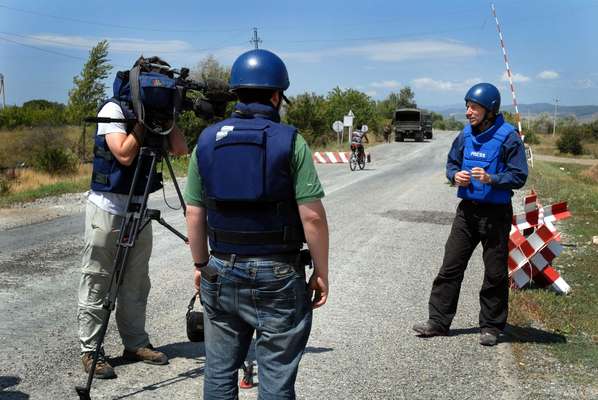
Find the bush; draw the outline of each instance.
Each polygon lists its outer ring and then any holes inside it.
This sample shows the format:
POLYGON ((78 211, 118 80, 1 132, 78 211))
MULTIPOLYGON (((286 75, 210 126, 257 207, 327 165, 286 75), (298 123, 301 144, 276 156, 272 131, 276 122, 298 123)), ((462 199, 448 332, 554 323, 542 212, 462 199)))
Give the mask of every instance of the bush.
POLYGON ((32 160, 32 165, 35 169, 52 174, 70 174, 77 171, 79 164, 79 160, 72 150, 67 148, 53 147, 44 148, 39 151, 32 160))
POLYGON ((76 172, 79 166, 79 160, 76 154, 71 148, 73 144, 68 142, 64 131, 47 127, 30 135, 22 143, 23 148, 22 150, 23 154, 27 154, 27 164, 33 167, 34 169, 52 174, 68 174, 76 172))
POLYGON ((574 155, 579 155, 583 153, 583 146, 581 141, 581 137, 575 131, 571 129, 566 129, 560 136, 556 143, 557 147, 561 153, 570 153, 574 155))
POLYGON ((529 131, 525 132, 524 130, 525 139, 524 140, 526 144, 534 145, 536 144, 540 144, 540 139, 538 135, 533 131, 529 131))

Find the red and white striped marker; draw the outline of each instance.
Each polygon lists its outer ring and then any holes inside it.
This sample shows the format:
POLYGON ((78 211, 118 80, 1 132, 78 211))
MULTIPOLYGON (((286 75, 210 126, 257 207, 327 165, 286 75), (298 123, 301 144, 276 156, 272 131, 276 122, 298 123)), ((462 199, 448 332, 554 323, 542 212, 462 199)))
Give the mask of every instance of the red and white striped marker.
POLYGON ((313 152, 313 158, 314 162, 319 163, 349 163, 350 152, 328 152, 313 152))
POLYGON ((520 115, 518 107, 512 75, 511 68, 508 59, 506 48, 504 41, 503 35, 501 29, 496 12, 495 6, 493 2, 492 6, 492 12, 495 19, 501 47, 505 63, 506 70, 510 86, 515 112, 516 121, 518 126, 519 134, 523 140, 524 136, 523 134, 520 115))
POLYGON ((540 286, 549 287, 559 293, 566 293, 570 292, 570 287, 552 266, 553 260, 562 253, 563 248, 559 241, 561 236, 552 223, 572 216, 565 201, 550 206, 542 207, 537 200, 537 194, 532 191, 530 195, 524 197, 524 207, 525 213, 514 217, 509 239, 509 254, 508 263, 509 273, 513 286, 521 289, 533 281, 540 286))
MULTIPOLYGON (((352 152, 339 152, 335 151, 335 152, 330 151, 328 152, 314 152, 312 156, 314 162, 318 164, 327 164, 348 163, 352 152)), ((366 152, 366 157, 369 161, 370 157, 370 154, 366 152)))

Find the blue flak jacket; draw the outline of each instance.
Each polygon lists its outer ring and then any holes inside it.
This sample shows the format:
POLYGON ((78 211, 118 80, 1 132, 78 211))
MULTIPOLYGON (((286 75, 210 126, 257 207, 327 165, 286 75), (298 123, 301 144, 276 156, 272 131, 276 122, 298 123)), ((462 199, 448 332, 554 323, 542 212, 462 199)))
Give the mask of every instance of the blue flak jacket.
MULTIPOLYGON (((130 166, 122 165, 114 156, 110 151, 105 139, 105 135, 97 135, 97 130, 95 136, 93 166, 91 184, 91 189, 100 192, 108 192, 128 195, 132 186, 134 174, 138 164, 138 158, 136 158, 130 166)), ((149 159, 144 158, 141 166, 139 179, 133 193, 135 195, 143 195, 145 187, 150 175, 150 170, 151 164, 149 159)), ((124 117, 127 119, 136 120, 135 115, 128 103, 113 98, 101 104, 100 109, 108 102, 113 102, 121 107, 124 117)), ((162 188, 162 174, 156 172, 153 177, 150 192, 154 192, 162 188)))
POLYGON ((493 126, 482 132, 475 134, 469 124, 463 129, 460 136, 455 141, 451 150, 447 164, 447 175, 452 181, 455 171, 455 165, 451 165, 451 158, 461 158, 461 164, 458 169, 470 171, 475 167, 481 167, 492 176, 493 180, 492 184, 484 184, 477 180, 472 178, 469 187, 458 187, 458 197, 483 203, 510 204, 513 189, 523 186, 527 177, 527 164, 522 143, 518 137, 513 138, 516 134, 514 127, 504 121, 503 115, 499 113, 493 126), (505 162, 503 153, 507 140, 512 150, 510 155, 513 159, 505 162), (457 156, 455 152, 459 151, 460 138, 462 142, 462 153, 457 156), (507 173, 509 168, 514 168, 514 174, 507 173), (502 177, 502 181, 496 183, 497 177, 502 177))
POLYGON ((262 255, 297 252, 302 246, 305 239, 294 192, 294 182, 290 163, 297 131, 294 127, 279 123, 278 112, 271 106, 255 103, 248 104, 238 103, 231 117, 207 128, 200 135, 197 146, 197 159, 204 190, 204 201, 207 211, 208 234, 211 249, 217 252, 244 255, 262 255))

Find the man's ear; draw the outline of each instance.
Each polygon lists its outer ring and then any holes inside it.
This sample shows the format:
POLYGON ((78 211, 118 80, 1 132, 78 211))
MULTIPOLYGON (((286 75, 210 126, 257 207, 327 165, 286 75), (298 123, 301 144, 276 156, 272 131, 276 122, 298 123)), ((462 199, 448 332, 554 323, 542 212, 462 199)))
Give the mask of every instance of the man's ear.
POLYGON ((279 91, 274 91, 272 95, 270 100, 273 105, 277 108, 281 105, 282 99, 282 98, 279 91))

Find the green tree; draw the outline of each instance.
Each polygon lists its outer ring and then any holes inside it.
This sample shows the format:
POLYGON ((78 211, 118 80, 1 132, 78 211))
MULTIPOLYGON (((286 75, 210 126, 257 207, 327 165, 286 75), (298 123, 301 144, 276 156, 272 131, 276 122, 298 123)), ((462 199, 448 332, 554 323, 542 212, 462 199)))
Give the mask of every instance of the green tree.
POLYGON ((405 86, 400 90, 398 104, 397 108, 416 108, 417 106, 416 102, 415 101, 415 94, 409 86, 405 86))
POLYGON ((416 108, 417 106, 415 99, 415 94, 409 86, 407 86, 398 91, 400 93, 392 92, 383 100, 377 103, 377 111, 383 119, 392 119, 394 116, 394 110, 401 108, 416 108))
POLYGON ((330 124, 337 120, 343 120, 343 116, 351 110, 355 116, 353 123, 355 127, 365 124, 369 126, 370 131, 377 132, 382 124, 381 117, 377 112, 376 107, 376 103, 369 96, 362 92, 352 89, 342 90, 338 86, 328 93, 326 98, 328 105, 326 113, 326 121, 330 124))
POLYGON ((219 79, 228 82, 230 77, 231 67, 220 64, 213 55, 208 55, 198 62, 195 68, 193 68, 190 75, 194 79, 198 80, 215 79, 219 79))
MULTIPOLYGON (((209 55, 199 61, 196 66, 192 69, 190 74, 192 79, 203 81, 210 79, 219 79, 228 82, 230 75, 231 66, 225 66, 219 63, 213 55, 209 55)), ((179 115, 177 121, 177 125, 182 131, 190 148, 194 147, 200 133, 212 122, 198 117, 192 111, 186 111, 179 115)), ((229 103, 225 115, 229 115, 232 111, 233 103, 229 103)), ((194 98, 200 95, 196 93, 189 92, 188 96, 194 98)))
POLYGON ((95 115, 97 109, 106 96, 106 87, 102 81, 107 78, 112 67, 108 62, 108 49, 109 45, 108 41, 103 40, 90 50, 88 59, 79 75, 73 78, 74 87, 69 93, 68 112, 69 120, 73 123, 80 124, 84 117, 95 115))
POLYGON ((332 136, 329 134, 332 129, 328 126, 333 123, 327 119, 327 104, 324 97, 313 93, 305 93, 291 98, 291 103, 287 108, 285 117, 287 122, 296 127, 306 140, 310 144, 317 146, 324 145, 332 136))

